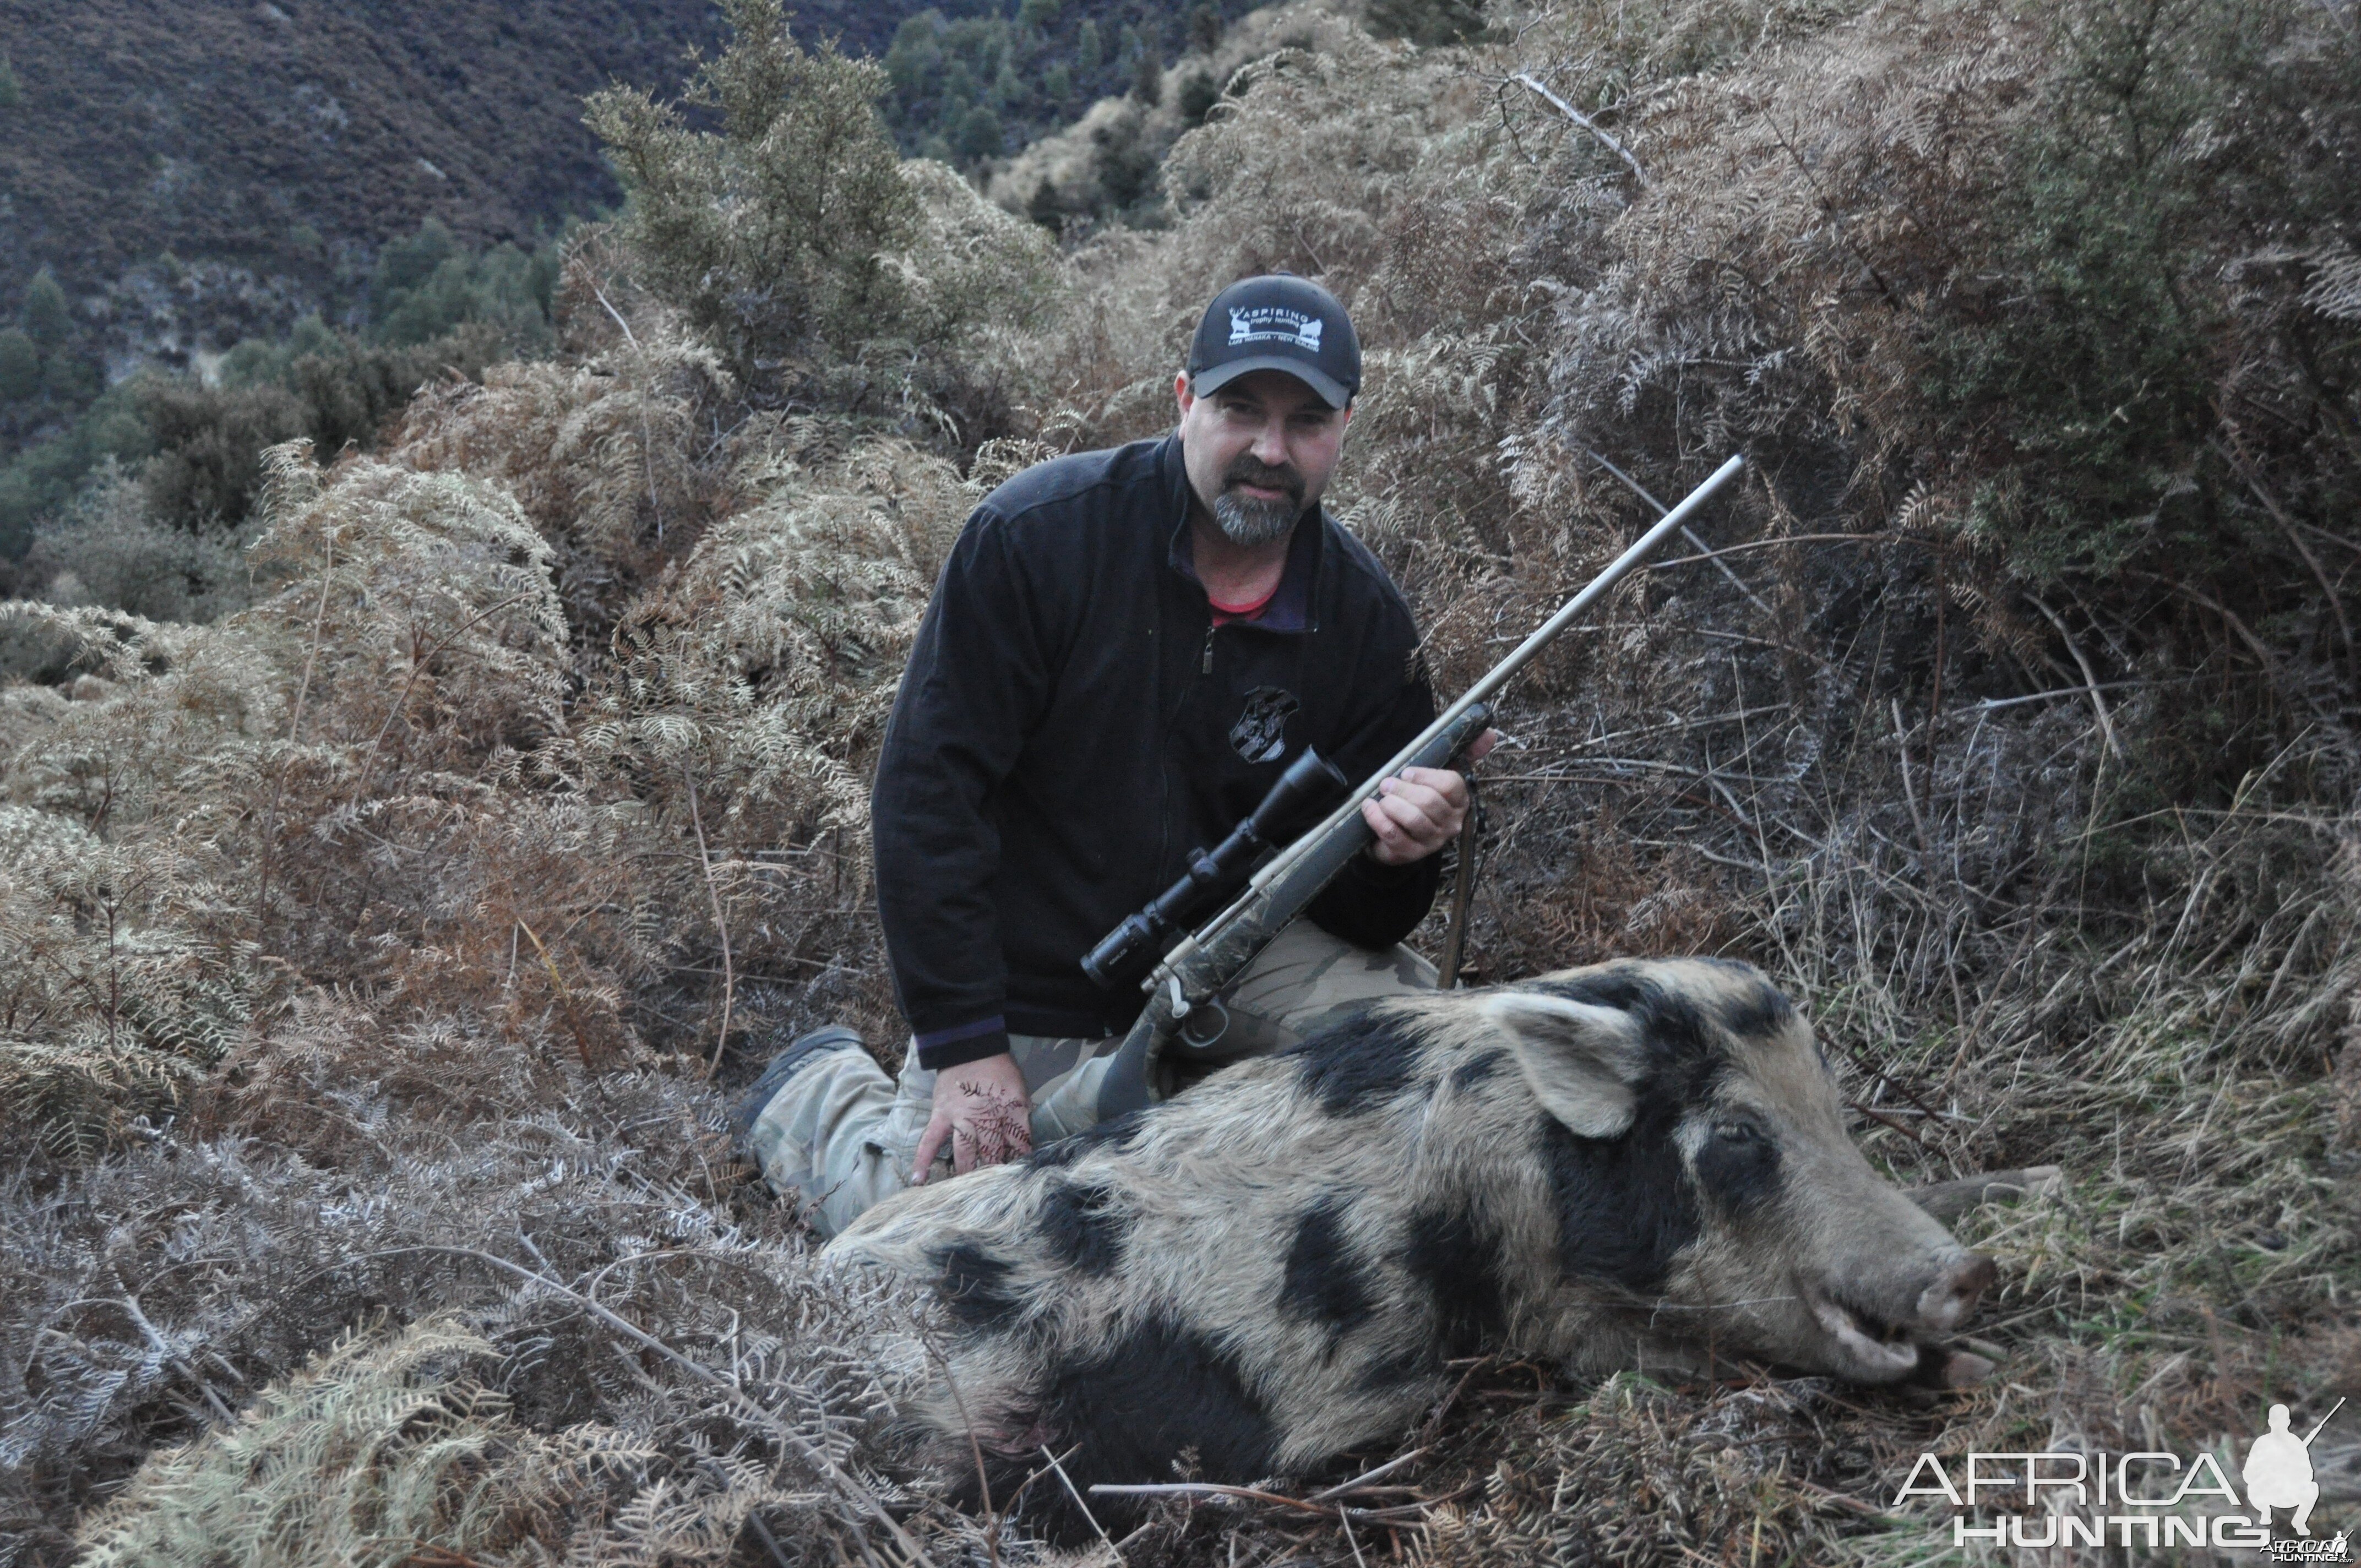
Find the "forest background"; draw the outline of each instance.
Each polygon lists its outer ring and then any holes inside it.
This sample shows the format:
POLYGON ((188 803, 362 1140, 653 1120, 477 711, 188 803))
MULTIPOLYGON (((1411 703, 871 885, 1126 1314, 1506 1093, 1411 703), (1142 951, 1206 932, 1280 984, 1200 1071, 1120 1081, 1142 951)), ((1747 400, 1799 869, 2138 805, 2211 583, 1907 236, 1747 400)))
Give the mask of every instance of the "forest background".
MULTIPOLYGON (((1337 509, 1413 597, 1440 685, 1462 685, 1729 451, 1750 457, 1745 489, 1567 640, 1514 693, 1488 779, 1472 966, 1494 981, 1620 953, 1725 952, 1761 963, 1815 1014, 1872 1157, 1905 1184, 2055 1164, 2056 1186, 1958 1217, 2003 1278, 1975 1332, 2003 1370, 1984 1389, 1913 1397, 1772 1376, 1705 1386, 1483 1363, 1425 1428, 1386 1518, 1174 1502, 1123 1546, 1126 1563, 1356 1562, 1372 1541, 1422 1562, 1925 1561, 1949 1540, 1892 1495, 1922 1448, 2237 1451, 2272 1399, 2316 1415, 2361 1386, 2361 1058, 2347 1047, 2361 959, 2352 583, 2361 543, 2361 21, 2349 0, 1798 0, 1473 8, 1446 0, 1167 13, 1048 5, 844 23, 844 51, 764 0, 597 14, 456 8, 437 37, 289 0, 114 50, 13 15, 0 84, 7 171, 0 514, 16 598, 0 609, 0 1562, 1028 1561, 1022 1533, 948 1512, 896 1465, 885 1330, 909 1305, 828 1280, 716 1130, 728 1095, 784 1034, 835 1018, 896 1040, 866 885, 865 779, 916 617, 966 509, 1024 463, 1166 428, 1171 372, 1202 299, 1236 274, 1286 266, 1339 291, 1371 351, 1337 509), (126 81, 232 29, 258 63, 184 99, 126 81), (318 49, 379 85, 324 106, 304 87, 318 49), (430 115, 401 70, 460 81, 481 119, 430 115)), ((2315 1450, 2333 1524, 2361 1489, 2361 1444, 2332 1427, 2315 1450)))

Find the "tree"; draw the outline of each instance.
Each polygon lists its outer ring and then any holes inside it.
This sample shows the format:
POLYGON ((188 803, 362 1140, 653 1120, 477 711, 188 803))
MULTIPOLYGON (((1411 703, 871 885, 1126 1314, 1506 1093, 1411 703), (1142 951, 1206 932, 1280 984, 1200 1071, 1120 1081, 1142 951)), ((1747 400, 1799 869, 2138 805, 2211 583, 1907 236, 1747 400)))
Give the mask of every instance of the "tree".
POLYGON ((1221 95, 1221 89, 1211 72, 1200 67, 1189 71, 1180 82, 1176 96, 1176 105, 1185 125, 1191 126, 1201 124, 1221 95))
POLYGON ((1156 49, 1151 46, 1143 48, 1135 64, 1132 95, 1143 105, 1153 107, 1161 102, 1164 72, 1162 62, 1156 49))
POLYGON ((39 353, 31 337, 21 329, 11 327, 0 331, 0 401, 16 401, 30 397, 38 388, 40 378, 39 353))
POLYGON ((693 129, 677 109, 636 88, 610 88, 589 98, 587 122, 606 145, 629 198, 620 231, 637 256, 640 280, 718 338, 750 389, 776 382, 786 363, 823 347, 847 356, 864 339, 894 335, 906 305, 903 283, 884 257, 908 245, 917 230, 917 204, 874 107, 889 81, 882 66, 846 58, 828 43, 807 54, 787 33, 783 0, 721 0, 734 39, 691 79, 684 99, 717 117, 719 131, 693 129))
POLYGON ((1075 70, 1086 82, 1102 70, 1104 64, 1104 45, 1095 20, 1085 17, 1077 27, 1075 49, 1075 70))
POLYGON ((988 106, 977 104, 967 111, 959 124, 953 146, 961 161, 972 162, 1000 156, 1005 149, 1004 127, 999 118, 988 106))
POLYGON ((44 349, 54 349, 65 341, 71 329, 71 309, 64 292, 49 268, 43 267, 36 275, 27 289, 22 310, 23 326, 34 342, 44 349))
POLYGON ((1021 28, 1037 31, 1046 29, 1056 17, 1061 7, 1061 0, 1020 0, 1016 20, 1021 28))
POLYGON ((1224 29, 1222 15, 1217 5, 1203 2, 1192 8, 1189 15, 1188 27, 1190 46, 1192 49, 1210 53, 1219 45, 1224 29))
POLYGON ((0 56, 0 110, 14 109, 21 104, 23 96, 21 83, 10 60, 5 56, 0 56))
POLYGON ((1064 207, 1052 182, 1045 177, 1038 181, 1027 203, 1027 215, 1031 222, 1054 231, 1060 227, 1064 214, 1064 207))
POLYGON ((1489 33, 1479 0, 1372 0, 1366 21, 1372 34, 1382 38, 1402 38, 1416 44, 1429 46, 1463 44, 1483 40, 1489 33))

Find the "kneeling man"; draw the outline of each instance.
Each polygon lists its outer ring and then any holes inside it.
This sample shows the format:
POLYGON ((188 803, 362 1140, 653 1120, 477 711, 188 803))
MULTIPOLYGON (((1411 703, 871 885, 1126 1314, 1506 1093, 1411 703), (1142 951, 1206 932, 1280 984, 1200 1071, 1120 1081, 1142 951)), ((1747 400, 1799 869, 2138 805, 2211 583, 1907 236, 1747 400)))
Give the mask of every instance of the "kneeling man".
MULTIPOLYGON (((1078 966, 1093 943, 1182 874, 1189 853, 1223 839, 1308 744, 1357 781, 1382 765, 1434 717, 1410 609, 1379 563, 1318 504, 1339 455, 1362 368, 1355 330, 1333 294, 1283 273, 1235 282, 1208 306, 1175 388, 1180 424, 1171 436, 1044 462, 1000 486, 965 523, 928 609, 888 726, 872 805, 880 912, 895 992, 914 1036, 897 1083, 840 1026, 800 1037, 773 1062, 733 1113, 734 1131, 774 1190, 800 1202, 825 1235, 908 1183, 1013 1158, 1091 1125, 1110 1055, 1143 1004, 1137 990, 1101 991, 1078 966)), ((1433 968, 1399 944, 1427 913, 1437 884, 1435 852, 1457 833, 1469 796, 1457 773, 1411 768, 1363 808, 1377 840, 1224 996, 1238 1055, 1286 1047, 1345 1005, 1433 984, 1433 968)))

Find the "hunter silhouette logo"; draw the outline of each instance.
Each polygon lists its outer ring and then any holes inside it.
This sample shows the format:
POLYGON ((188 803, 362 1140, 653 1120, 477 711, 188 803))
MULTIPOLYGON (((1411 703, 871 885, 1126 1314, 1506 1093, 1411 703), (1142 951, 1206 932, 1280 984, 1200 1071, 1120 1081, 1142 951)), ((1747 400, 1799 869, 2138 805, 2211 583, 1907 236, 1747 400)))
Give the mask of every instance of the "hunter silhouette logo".
POLYGON ((2282 1508, 2291 1509, 2290 1527, 2300 1535, 2309 1535, 2309 1517, 2321 1491, 2313 1475, 2310 1445, 2345 1401, 2343 1398, 2303 1438, 2290 1432, 2289 1407, 2274 1403, 2267 1412, 2268 1430, 2252 1443, 2242 1471, 2250 1504, 2264 1529, 2270 1527, 2272 1510, 2282 1508))
POLYGON ((2265 1431, 2249 1444, 2235 1485, 2228 1471, 2239 1463, 2234 1444, 2222 1454, 2200 1451, 2191 1459, 2169 1452, 2045 1451, 1978 1452, 1945 1456, 1923 1452, 1893 1501, 1898 1509, 1914 1497, 1939 1497, 1954 1510, 1949 1524, 1952 1545, 1983 1542, 2015 1548, 2107 1547, 2255 1549, 2279 1563, 2346 1563, 2350 1556, 2345 1534, 2314 1538, 2308 1528, 2322 1489, 2314 1475, 2312 1444, 2346 1401, 2341 1399, 2304 1435, 2292 1432, 2286 1405, 2268 1407, 2265 1431), (2289 1509, 2290 1536, 2274 1540, 2273 1513, 2289 1509))

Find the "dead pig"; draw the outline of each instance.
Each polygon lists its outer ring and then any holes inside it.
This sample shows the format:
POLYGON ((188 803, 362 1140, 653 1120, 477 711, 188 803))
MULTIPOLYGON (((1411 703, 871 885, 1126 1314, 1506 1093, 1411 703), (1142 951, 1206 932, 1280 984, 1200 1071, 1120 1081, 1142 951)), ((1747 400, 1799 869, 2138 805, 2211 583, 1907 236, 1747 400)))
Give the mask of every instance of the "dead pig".
POLYGON ((907 1191, 871 1211, 830 1245, 829 1255, 933 1282, 955 1330, 939 1387, 917 1412, 950 1473, 974 1476, 972 1435, 1000 1500, 1050 1450, 1077 1484, 1166 1480, 1185 1449, 1208 1480, 1304 1473, 1344 1451, 1399 1436, 1447 1389, 1446 1361, 1493 1348, 1583 1368, 1701 1368, 1719 1351, 1861 1382, 1973 1380, 1985 1365, 1938 1346, 1990 1284, 1994 1270, 1872 1170, 1850 1141, 1837 1085, 1806 1021, 1754 968, 1722 960, 1620 961, 1496 989, 1390 1001, 1286 1054, 1237 1064, 1181 1096, 1006 1166, 907 1191))

